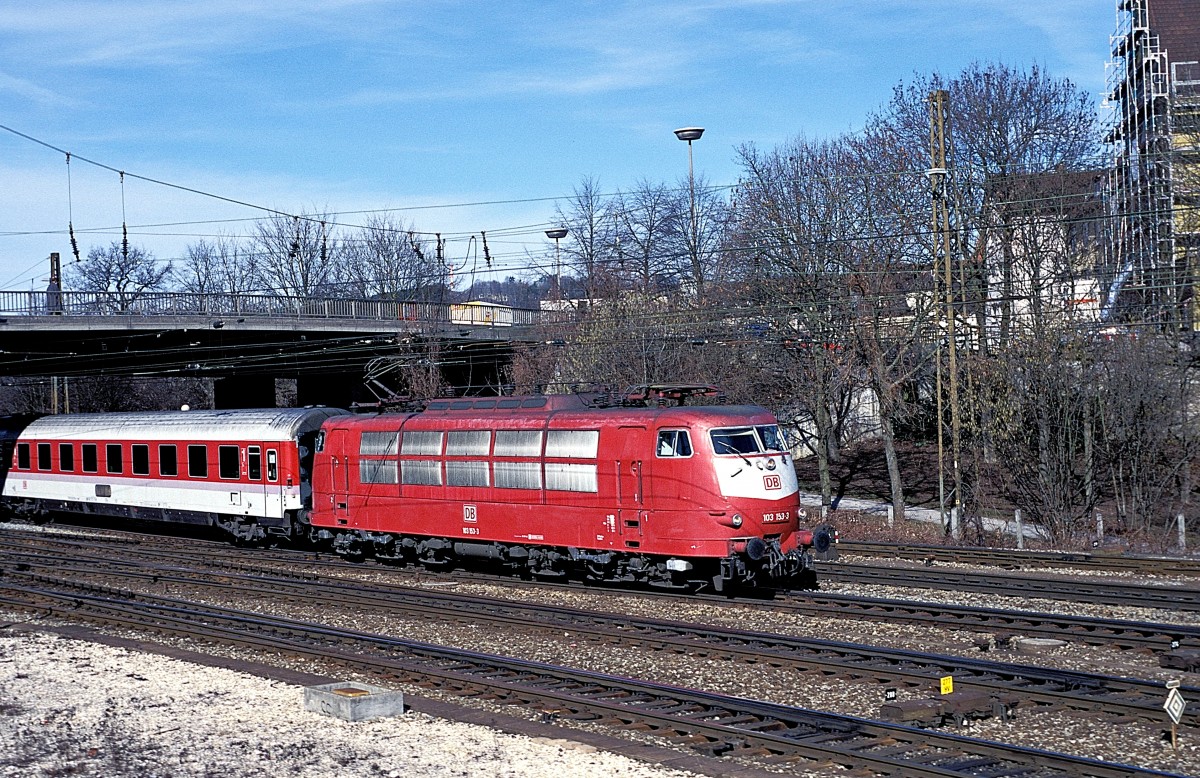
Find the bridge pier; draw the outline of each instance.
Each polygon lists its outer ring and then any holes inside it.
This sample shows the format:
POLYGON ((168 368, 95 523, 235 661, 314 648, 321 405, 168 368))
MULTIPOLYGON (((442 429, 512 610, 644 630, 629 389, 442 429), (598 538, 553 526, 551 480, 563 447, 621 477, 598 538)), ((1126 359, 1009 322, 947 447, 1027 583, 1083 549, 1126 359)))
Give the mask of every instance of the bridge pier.
POLYGON ((349 409, 353 402, 373 402, 377 399, 368 392, 363 385, 364 376, 361 370, 349 369, 343 372, 331 374, 327 373, 301 374, 296 379, 296 402, 297 406, 321 405, 338 408, 349 409))

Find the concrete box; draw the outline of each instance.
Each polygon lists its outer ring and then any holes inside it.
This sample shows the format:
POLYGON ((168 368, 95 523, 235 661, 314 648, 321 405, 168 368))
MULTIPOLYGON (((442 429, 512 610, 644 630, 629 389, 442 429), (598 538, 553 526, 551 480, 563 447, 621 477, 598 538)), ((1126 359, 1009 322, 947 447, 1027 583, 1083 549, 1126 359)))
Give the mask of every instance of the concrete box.
POLYGON ((304 709, 349 721, 358 721, 399 715, 404 712, 403 693, 361 683, 340 682, 304 688, 304 709))

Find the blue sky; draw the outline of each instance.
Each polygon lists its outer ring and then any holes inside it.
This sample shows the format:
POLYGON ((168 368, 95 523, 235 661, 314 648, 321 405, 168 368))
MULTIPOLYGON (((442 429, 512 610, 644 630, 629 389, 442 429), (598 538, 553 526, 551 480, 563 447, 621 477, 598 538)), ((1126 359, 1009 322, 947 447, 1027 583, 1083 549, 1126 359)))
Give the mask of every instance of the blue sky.
MULTIPOLYGON (((361 224, 360 211, 390 209, 418 230, 446 235, 450 257, 467 253, 467 235, 485 230, 501 265, 520 269, 544 249, 556 198, 567 197, 584 176, 595 176, 608 193, 642 180, 677 182, 687 174, 687 150, 670 131, 693 124, 708 130, 694 148, 696 170, 714 184, 734 183, 738 175, 735 150, 746 142, 768 147, 798 135, 819 138, 857 129, 913 72, 955 73, 973 60, 1041 66, 1101 99, 1109 36, 1115 26, 1115 0, 696 0, 579 2, 455 2, 451 0, 212 0, 192 2, 38 0, 0 3, 0 124, 116 169, 291 213, 319 209, 346 214, 338 220, 361 224)), ((118 174, 73 160, 68 181, 64 155, 0 130, 0 289, 44 288, 49 252, 71 257, 65 227, 72 218, 83 248, 119 237, 123 191, 118 174)), ((219 231, 244 235, 260 211, 125 177, 123 213, 132 237, 164 260, 180 257, 186 244, 219 231)))

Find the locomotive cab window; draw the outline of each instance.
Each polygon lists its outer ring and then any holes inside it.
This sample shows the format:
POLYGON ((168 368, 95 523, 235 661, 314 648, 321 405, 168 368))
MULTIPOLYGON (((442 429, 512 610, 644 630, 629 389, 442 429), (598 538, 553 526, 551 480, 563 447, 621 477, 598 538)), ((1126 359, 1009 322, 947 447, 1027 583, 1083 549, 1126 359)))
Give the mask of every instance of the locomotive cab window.
POLYGON ((709 432, 715 453, 719 455, 739 455, 759 453, 761 449, 753 428, 749 427, 715 429, 709 432))
POLYGON ((72 443, 63 443, 59 445, 59 460, 60 470, 64 472, 73 472, 75 468, 74 457, 74 448, 72 443))
POLYGON ((657 457, 690 457, 693 453, 688 430, 660 430, 658 435, 657 452, 657 457))
POLYGON ((50 443, 37 443, 37 452, 38 470, 44 471, 48 471, 52 469, 52 447, 50 443))
POLYGON ((131 466, 133 474, 138 475, 149 475, 150 471, 150 467, 149 446, 145 444, 136 444, 131 446, 131 466))
POLYGON ((203 445, 190 445, 187 447, 188 467, 188 476, 194 478, 207 478, 208 474, 208 466, 207 447, 203 445))
POLYGON ((169 476, 173 477, 178 475, 177 447, 173 444, 164 444, 158 446, 159 462, 159 472, 160 476, 169 476))
POLYGON ((119 474, 123 472, 123 452, 121 444, 106 444, 106 472, 112 474, 119 474))
POLYGON ((17 468, 23 470, 27 470, 31 469, 31 452, 29 443, 19 443, 17 446, 17 468))
POLYGON ((98 472, 98 448, 97 444, 84 444, 81 446, 82 466, 83 472, 94 473, 98 472))
POLYGON ((220 478, 226 480, 236 480, 240 478, 240 451, 238 446, 234 445, 222 445, 218 447, 218 469, 220 478))

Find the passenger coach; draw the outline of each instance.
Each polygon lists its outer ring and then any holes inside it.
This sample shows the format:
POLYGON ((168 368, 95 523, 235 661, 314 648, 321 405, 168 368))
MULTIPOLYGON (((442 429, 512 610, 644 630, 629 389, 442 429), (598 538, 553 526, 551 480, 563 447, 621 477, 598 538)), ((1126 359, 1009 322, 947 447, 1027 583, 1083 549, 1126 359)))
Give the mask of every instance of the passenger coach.
POLYGON ((238 411, 185 411, 56 415, 31 421, 17 437, 2 495, 20 514, 35 515, 56 511, 219 526, 243 541, 258 541, 270 536, 291 537, 296 521, 312 504, 310 471, 314 439, 324 420, 343 411, 323 408, 238 411))

